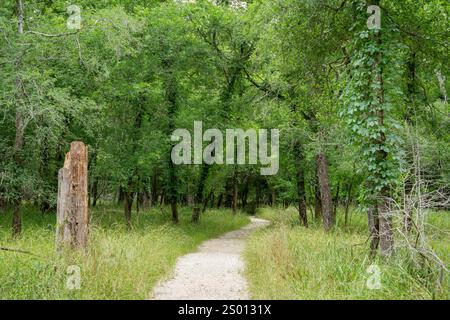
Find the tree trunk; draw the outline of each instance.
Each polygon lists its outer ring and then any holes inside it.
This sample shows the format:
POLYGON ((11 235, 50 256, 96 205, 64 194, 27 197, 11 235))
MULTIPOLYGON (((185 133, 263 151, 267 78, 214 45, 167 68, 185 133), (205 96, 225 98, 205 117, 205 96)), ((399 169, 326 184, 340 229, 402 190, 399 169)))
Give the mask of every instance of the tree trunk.
POLYGON ((325 230, 328 231, 334 226, 335 222, 335 218, 333 210, 333 205, 330 187, 328 172, 328 166, 326 157, 324 153, 320 153, 317 157, 317 161, 319 181, 319 186, 321 198, 322 206, 322 210, 323 222, 325 230))
POLYGON ((232 210, 233 214, 236 214, 237 212, 237 206, 238 194, 237 175, 237 171, 235 167, 233 179, 232 185, 233 183, 232 190, 232 210))
POLYGON ((215 194, 213 193, 210 200, 210 208, 214 208, 215 202, 215 194))
POLYGON ((158 186, 158 171, 156 168, 152 178, 151 191, 151 206, 156 206, 158 201, 158 194, 157 190, 158 186))
MULTIPOLYGON (((51 174, 50 169, 50 152, 47 143, 44 143, 41 149, 40 176, 46 181, 52 183, 54 178, 51 174)), ((45 190, 43 194, 43 198, 39 202, 39 207, 42 214, 47 213, 53 210, 52 206, 50 202, 50 190, 45 190)))
POLYGON ((141 192, 138 191, 136 194, 136 213, 138 216, 140 212, 141 196, 141 192))
POLYGON ((349 209, 351 198, 352 189, 353 185, 353 181, 351 180, 348 186, 347 197, 345 205, 345 213, 344 222, 344 226, 347 226, 348 224, 348 217, 349 209))
POLYGON ((200 206, 203 202, 203 196, 205 184, 207 179, 210 166, 209 164, 203 163, 201 167, 199 182, 195 198, 195 203, 192 215, 192 222, 196 223, 197 222, 199 221, 200 215, 200 206), (199 208, 198 213, 196 209, 196 208, 199 208))
POLYGON ((198 223, 199 222, 200 212, 200 208, 198 207, 194 207, 193 209, 192 220, 190 220, 194 223, 198 223))
POLYGON ((315 196, 314 212, 314 216, 316 221, 320 221, 322 218, 322 204, 320 192, 319 179, 319 174, 317 158, 316 159, 316 164, 315 181, 315 185, 314 189, 315 191, 314 198, 315 196))
POLYGON ((160 200, 160 206, 163 206, 165 203, 165 195, 166 193, 164 188, 161 193, 160 200))
POLYGON ((255 188, 255 202, 254 200, 253 207, 255 207, 251 210, 252 214, 256 214, 256 210, 261 204, 261 197, 262 193, 261 186, 261 179, 258 175, 254 180, 255 188))
MULTIPOLYGON (((391 217, 390 217, 388 201, 389 191, 389 186, 383 186, 382 190, 379 192, 377 201, 379 210, 379 222, 380 252, 382 256, 389 256, 393 251, 394 243, 391 217)), ((383 106, 385 102, 384 82, 382 61, 383 55, 381 32, 381 29, 376 36, 377 45, 379 49, 374 65, 374 70, 379 70, 376 75, 379 89, 377 93, 380 107, 377 111, 378 125, 384 129, 385 116, 383 106)), ((386 144, 386 133, 382 131, 379 139, 373 142, 379 147, 376 155, 379 163, 387 163, 388 159, 388 153, 383 148, 386 144)), ((374 4, 379 5, 379 0, 375 0, 374 4)), ((380 179, 384 178, 382 175, 380 179)))
POLYGON ((124 200, 124 192, 122 187, 120 185, 119 189, 117 201, 117 204, 120 205, 124 200))
MULTIPOLYGON (((173 69, 173 63, 171 60, 164 57, 162 62, 165 73, 164 83, 165 97, 168 107, 168 122, 169 122, 167 135, 170 137, 175 129, 175 119, 178 107, 178 84, 173 69)), ((177 207, 178 192, 177 191, 178 183, 176 167, 171 158, 171 149, 170 147, 167 157, 169 174, 168 175, 168 180, 166 186, 166 193, 171 206, 172 220, 175 224, 179 222, 177 207)), ((176 144, 172 141, 171 147, 172 147, 176 144)))
POLYGON ((242 191, 242 198, 241 200, 243 209, 244 208, 246 208, 247 204, 248 195, 249 191, 249 182, 250 178, 248 176, 245 180, 244 187, 242 191))
POLYGON ((337 209, 339 204, 339 196, 340 186, 340 182, 338 182, 337 188, 335 196, 334 205, 334 216, 336 216, 337 209))
POLYGON ((151 202, 151 193, 147 191, 143 191, 142 194, 142 201, 141 203, 143 208, 148 208, 151 202))
POLYGON ((89 219, 88 200, 88 154, 86 146, 81 142, 72 142, 69 153, 67 153, 64 166, 59 172, 58 204, 57 207, 57 248, 59 249, 68 244, 72 249, 87 248, 89 219))
MULTIPOLYGON (((20 106, 23 102, 25 94, 23 88, 22 79, 18 76, 16 80, 17 98, 18 102, 16 111, 15 126, 16 131, 15 135, 14 150, 14 160, 17 168, 16 171, 20 172, 19 168, 22 168, 23 165, 22 152, 24 140, 24 131, 25 129, 23 115, 20 106)), ((22 191, 20 187, 17 191, 16 199, 14 201, 12 228, 12 233, 13 237, 17 237, 21 232, 22 223, 21 222, 21 215, 22 191)), ((23 0, 16 0, 16 5, 18 20, 18 34, 22 35, 24 31, 24 15, 23 0)), ((15 178, 19 181, 19 176, 15 178)), ((15 67, 19 69, 19 66, 15 67)))
POLYGON ((125 192, 124 195, 124 213, 127 226, 127 228, 131 229, 132 215, 132 205, 134 196, 132 192, 125 192))
POLYGON ((16 237, 20 235, 22 226, 20 210, 21 208, 20 200, 15 200, 14 203, 13 210, 13 214, 12 229, 13 237, 16 237))
POLYGON ((172 219, 173 223, 177 224, 179 221, 178 213, 177 208, 177 201, 172 198, 174 197, 172 197, 170 202, 171 206, 172 219))
POLYGON ((392 218, 390 215, 390 211, 387 199, 381 198, 379 206, 379 223, 380 245, 380 250, 381 256, 387 257, 391 255, 393 251, 394 245, 394 240, 392 224, 392 218))
POLYGON ((438 80, 439 86, 440 91, 442 100, 446 103, 448 103, 448 97, 446 89, 446 79, 444 75, 442 74, 441 70, 437 69, 436 71, 436 75, 438 80))
POLYGON ((276 206, 276 192, 275 188, 272 187, 271 190, 271 206, 274 207, 276 206))
POLYGON ((373 205, 369 207, 368 212, 368 221, 370 237, 370 254, 373 258, 377 253, 378 248, 380 240, 379 231, 379 224, 378 211, 376 205, 373 205))
POLYGON ((96 207, 98 198, 98 181, 96 178, 94 182, 93 181, 92 192, 92 207, 96 207))
POLYGON ((303 158, 304 158, 302 148, 299 142, 297 142, 294 147, 294 152, 296 159, 296 167, 297 189, 298 203, 299 219, 302 226, 308 227, 307 212, 306 202, 305 181, 304 177, 303 158))
POLYGON ((203 214, 206 210, 207 204, 208 206, 208 201, 210 201, 210 200, 214 194, 214 189, 212 189, 209 193, 207 197, 204 199, 202 212, 203 214))
POLYGON ((221 207, 223 199, 223 193, 220 193, 218 197, 217 208, 219 209, 221 207))

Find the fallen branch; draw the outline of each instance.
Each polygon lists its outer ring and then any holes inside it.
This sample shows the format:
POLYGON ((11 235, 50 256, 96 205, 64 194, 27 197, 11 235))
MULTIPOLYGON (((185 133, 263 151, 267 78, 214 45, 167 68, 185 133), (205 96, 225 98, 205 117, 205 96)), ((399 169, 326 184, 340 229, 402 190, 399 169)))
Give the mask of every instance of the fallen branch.
POLYGON ((28 31, 25 33, 33 34, 45 37, 53 38, 58 37, 63 37, 68 36, 75 35, 79 33, 78 31, 74 32, 64 33, 54 34, 50 34, 34 31, 28 31))
POLYGON ((13 252, 27 254, 38 257, 42 257, 40 256, 28 251, 17 249, 8 248, 4 247, 0 247, 0 250, 3 251, 13 252))

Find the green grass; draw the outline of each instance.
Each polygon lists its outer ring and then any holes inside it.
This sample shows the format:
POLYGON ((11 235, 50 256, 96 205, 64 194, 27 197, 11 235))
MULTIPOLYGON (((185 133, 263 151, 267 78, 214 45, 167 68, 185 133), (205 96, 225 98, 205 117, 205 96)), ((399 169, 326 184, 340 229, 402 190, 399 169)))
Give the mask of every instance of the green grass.
MULTIPOLYGON (((259 209, 258 216, 274 221, 271 226, 252 235, 246 247, 247 275, 252 296, 256 299, 433 299, 450 299, 450 284, 449 275, 444 273, 443 286, 437 291, 436 286, 439 272, 435 270, 422 270, 412 266, 401 252, 389 261, 371 260, 368 255, 366 216, 361 212, 354 212, 347 227, 343 227, 342 213, 338 212, 337 228, 329 233, 323 231, 320 223, 312 223, 309 229, 299 226, 297 213, 293 207, 288 209, 259 209), (373 264, 379 265, 381 273, 381 289, 371 289, 367 287, 366 283, 371 274, 366 272, 368 267, 373 264)), ((450 263, 450 215, 447 211, 429 215, 430 243, 448 267, 450 263)))
POLYGON ((122 211, 118 209, 104 207, 96 209, 92 212, 91 234, 88 252, 61 256, 55 254, 55 214, 43 215, 31 208, 25 208, 23 218, 23 233, 19 239, 12 240, 10 234, 11 214, 0 214, 0 246, 31 251, 39 257, 19 253, 0 251, 0 299, 148 299, 152 289, 158 280, 170 274, 178 257, 194 250, 202 241, 241 227, 248 223, 249 219, 243 215, 234 216, 228 210, 212 210, 205 213, 198 225, 191 225, 190 220, 191 209, 187 208, 180 208, 180 225, 172 225, 168 211, 163 212, 159 209, 145 211, 133 216, 133 230, 126 230, 122 211), (68 290, 65 285, 68 278, 67 269, 71 265, 78 265, 81 270, 81 290, 68 290))

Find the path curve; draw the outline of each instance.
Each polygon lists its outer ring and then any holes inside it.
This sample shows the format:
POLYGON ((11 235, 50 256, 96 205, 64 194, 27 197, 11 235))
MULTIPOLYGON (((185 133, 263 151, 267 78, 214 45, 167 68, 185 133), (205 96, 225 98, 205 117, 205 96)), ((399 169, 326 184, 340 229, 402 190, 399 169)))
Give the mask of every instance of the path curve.
POLYGON ((201 244, 197 252, 185 255, 179 258, 176 264, 174 276, 169 280, 158 283, 153 292, 152 297, 156 300, 237 300, 250 299, 247 282, 243 275, 245 265, 242 255, 245 245, 245 241, 252 231, 258 228, 269 225, 269 221, 251 217, 251 223, 241 229, 229 232, 218 238, 206 241, 201 244))

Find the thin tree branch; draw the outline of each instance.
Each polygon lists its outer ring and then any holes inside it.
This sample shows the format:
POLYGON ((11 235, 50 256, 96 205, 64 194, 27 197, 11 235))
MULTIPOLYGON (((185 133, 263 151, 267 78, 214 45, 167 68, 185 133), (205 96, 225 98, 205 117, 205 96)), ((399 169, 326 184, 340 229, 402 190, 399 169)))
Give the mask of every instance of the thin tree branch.
POLYGON ((66 33, 53 34, 49 34, 35 31, 28 31, 25 33, 38 35, 40 36, 52 38, 59 37, 63 37, 67 36, 76 35, 80 32, 79 31, 66 33))

